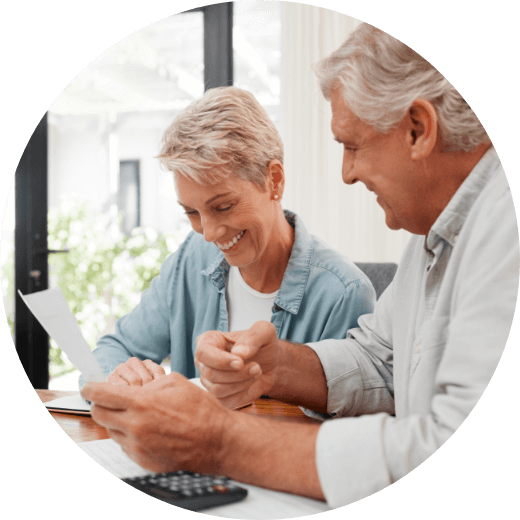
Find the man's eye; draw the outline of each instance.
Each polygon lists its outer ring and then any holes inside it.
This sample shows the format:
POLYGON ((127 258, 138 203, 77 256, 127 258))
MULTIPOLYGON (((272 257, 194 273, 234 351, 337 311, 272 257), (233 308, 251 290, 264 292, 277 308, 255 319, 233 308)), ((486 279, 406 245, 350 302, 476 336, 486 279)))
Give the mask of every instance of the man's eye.
POLYGON ((185 214, 188 216, 195 216, 198 212, 194 210, 189 211, 187 210, 186 209, 185 214))

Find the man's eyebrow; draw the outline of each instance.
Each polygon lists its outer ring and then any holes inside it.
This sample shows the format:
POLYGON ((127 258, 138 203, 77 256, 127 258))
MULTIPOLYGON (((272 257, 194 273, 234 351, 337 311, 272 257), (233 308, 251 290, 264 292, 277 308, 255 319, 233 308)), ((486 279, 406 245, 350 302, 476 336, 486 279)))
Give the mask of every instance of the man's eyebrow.
MULTIPOLYGON (((206 201, 205 204, 208 205, 220 198, 225 197, 229 195, 233 194, 233 192, 228 192, 220 194, 219 194, 206 201)), ((179 205, 180 205, 185 208, 189 206, 185 206, 182 202, 178 201, 177 201, 179 205)))

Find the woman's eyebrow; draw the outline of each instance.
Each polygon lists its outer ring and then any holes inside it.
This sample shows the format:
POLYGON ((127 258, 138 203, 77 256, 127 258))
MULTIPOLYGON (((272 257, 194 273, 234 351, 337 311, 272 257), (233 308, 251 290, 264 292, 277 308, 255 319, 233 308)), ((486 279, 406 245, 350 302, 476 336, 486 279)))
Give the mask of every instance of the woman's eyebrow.
MULTIPOLYGON (((233 192, 227 192, 225 193, 219 194, 206 201, 205 204, 208 205, 220 198, 228 196, 233 194, 233 192)), ((185 208, 189 208, 190 207, 183 204, 183 203, 178 200, 179 201, 177 201, 179 205, 185 208)))

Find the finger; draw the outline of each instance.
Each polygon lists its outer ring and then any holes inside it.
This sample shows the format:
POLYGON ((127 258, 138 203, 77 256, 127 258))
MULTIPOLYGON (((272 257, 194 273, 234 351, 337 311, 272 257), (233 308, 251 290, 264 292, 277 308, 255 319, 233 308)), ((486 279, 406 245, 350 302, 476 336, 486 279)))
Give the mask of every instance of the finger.
POLYGON ((231 350, 231 353, 239 356, 244 359, 248 359, 252 357, 264 346, 269 344, 277 339, 276 329, 272 323, 265 321, 258 321, 247 330, 240 334, 231 350))
POLYGON ((201 381, 206 380, 210 381, 213 384, 220 384, 239 383, 248 380, 252 377, 256 377, 262 374, 261 366, 255 362, 245 363, 242 369, 238 371, 220 370, 216 370, 199 363, 199 369, 201 376, 201 381))
POLYGON ((212 395, 220 400, 228 397, 242 394, 246 394, 248 389, 252 386, 256 378, 248 378, 250 379, 241 382, 233 383, 222 383, 216 384, 210 383, 209 387, 207 387, 208 390, 212 395))
POLYGON ((128 382, 119 376, 116 372, 112 372, 107 378, 107 382, 118 385, 124 385, 128 386, 129 384, 128 382))
POLYGON ((140 385, 144 385, 150 382, 154 379, 153 376, 148 369, 144 362, 139 359, 135 357, 131 357, 126 363, 127 368, 128 367, 136 373, 140 380, 134 384, 140 385))
POLYGON ((119 364, 114 371, 115 374, 125 381, 128 385, 132 386, 136 385, 140 386, 142 385, 142 381, 139 375, 126 364, 119 364))
POLYGON ((114 410, 126 410, 131 403, 132 395, 132 389, 127 386, 119 386, 107 382, 101 383, 88 382, 81 390, 81 395, 88 401, 102 407, 114 410))
POLYGON ((147 359, 143 363, 146 368, 147 369, 154 380, 165 375, 166 374, 164 368, 151 360, 147 359))
POLYGON ((244 365, 242 358, 218 347, 208 343, 206 344, 199 344, 196 351, 195 356, 196 362, 216 370, 240 370, 244 365))
POLYGON ((255 378, 252 384, 241 392, 238 392, 232 395, 219 399, 222 405, 226 407, 226 408, 235 409, 245 406, 260 398, 263 393, 263 383, 261 378, 255 378))

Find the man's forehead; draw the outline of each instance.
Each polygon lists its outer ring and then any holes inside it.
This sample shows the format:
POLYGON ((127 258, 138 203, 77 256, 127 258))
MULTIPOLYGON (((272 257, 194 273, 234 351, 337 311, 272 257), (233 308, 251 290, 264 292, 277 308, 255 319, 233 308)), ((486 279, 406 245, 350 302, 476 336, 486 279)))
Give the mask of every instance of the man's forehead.
POLYGON ((340 129, 346 129, 355 125, 359 120, 348 107, 339 89, 335 89, 331 96, 331 102, 332 116, 331 125, 340 129))
POLYGON ((359 120, 349 111, 335 111, 333 110, 331 122, 331 129, 337 141, 342 141, 353 138, 357 135, 357 131, 359 120))

